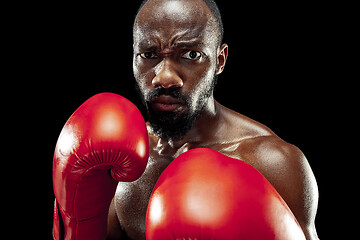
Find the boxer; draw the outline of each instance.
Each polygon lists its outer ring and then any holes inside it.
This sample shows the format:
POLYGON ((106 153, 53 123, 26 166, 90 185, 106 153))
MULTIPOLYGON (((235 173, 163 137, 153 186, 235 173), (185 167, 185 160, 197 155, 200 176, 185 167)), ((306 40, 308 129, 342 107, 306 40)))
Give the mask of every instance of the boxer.
MULTIPOLYGON (((144 2, 138 12, 133 26, 133 69, 135 78, 149 115, 147 126, 149 137, 149 161, 144 174, 137 181, 130 183, 119 183, 109 211, 108 225, 109 239, 145 239, 145 217, 152 190, 164 169, 179 155, 191 149, 205 147, 213 149, 230 157, 242 160, 259 170, 281 195, 297 219, 307 239, 318 239, 314 222, 318 203, 318 190, 315 178, 307 160, 299 148, 284 141, 267 127, 249 118, 224 107, 213 98, 213 91, 217 77, 224 69, 228 54, 229 47, 222 41, 223 29, 219 11, 214 2, 206 0, 172 0, 150 0, 144 2)), ((241 91, 239 95, 234 97, 234 101, 246 103, 246 99, 241 98, 241 91)), ((228 87, 237 87, 241 90, 241 86, 232 85, 228 87)))
MULTIPOLYGON (((265 126, 223 106, 214 99, 213 92, 218 76, 224 69, 228 54, 228 45, 222 42, 223 30, 220 13, 213 0, 149 0, 143 2, 136 16, 133 29, 133 69, 138 89, 148 112, 149 120, 146 124, 146 141, 141 118, 131 104, 114 95, 100 94, 78 109, 65 126, 57 144, 54 161, 54 185, 56 200, 55 204, 54 237, 60 238, 62 227, 66 230, 66 239, 121 239, 145 239, 145 231, 150 240, 156 233, 160 236, 174 236, 182 230, 194 235, 183 235, 187 239, 201 239, 202 231, 199 236, 198 229, 187 228, 186 218, 177 211, 183 202, 171 201, 172 197, 177 193, 187 196, 189 192, 196 193, 192 188, 193 184, 182 185, 181 181, 186 182, 201 178, 205 179, 193 182, 199 187, 200 196, 190 213, 197 215, 196 209, 214 209, 210 215, 190 216, 205 221, 225 222, 230 228, 218 228, 214 239, 221 239, 221 229, 225 239, 230 237, 226 229, 252 229, 265 234, 270 225, 277 225, 278 218, 269 217, 265 225, 258 222, 247 225, 242 213, 248 208, 247 216, 267 215, 273 208, 263 209, 270 205, 293 220, 307 239, 318 239, 314 222, 318 203, 318 191, 315 178, 305 156, 297 147, 286 142, 265 126), (159 212, 164 211, 165 206, 165 211, 173 213, 167 221, 162 221, 160 225, 155 223, 159 212), (205 188, 208 181, 214 181, 219 186, 231 186, 228 193, 222 188, 205 188), (241 193, 241 189, 258 191, 251 200, 241 193), (211 194, 211 199, 220 199, 214 203, 206 198, 207 191, 211 194), (229 209, 227 214, 218 214, 217 209, 229 209), (204 155, 199 159, 197 149, 213 149, 199 152, 204 155), (164 193, 164 184, 174 183, 166 187, 172 191, 164 193), (157 203, 158 195, 167 202, 157 203), (108 116, 108 110, 114 107, 115 111, 108 116), (238 207, 239 201, 249 203, 238 207), (209 178, 208 172, 214 172, 213 177, 209 178), (227 206, 238 206, 233 211, 227 206), (180 160, 189 163, 185 167, 180 160), (97 173, 99 169, 107 175, 97 173), (208 165, 202 159, 209 159, 208 165), (270 204, 272 198, 276 205, 270 204), (96 134, 95 140, 90 133, 96 134), (183 193, 187 186, 190 190, 183 193), (104 218, 107 214, 107 226, 104 218), (174 224, 166 229, 167 224, 174 224), (115 180, 119 182, 115 188, 115 180), (91 206, 97 206, 93 211, 91 206), (91 119, 104 119, 95 121, 91 119)), ((275 238, 270 232, 269 239, 275 238)))

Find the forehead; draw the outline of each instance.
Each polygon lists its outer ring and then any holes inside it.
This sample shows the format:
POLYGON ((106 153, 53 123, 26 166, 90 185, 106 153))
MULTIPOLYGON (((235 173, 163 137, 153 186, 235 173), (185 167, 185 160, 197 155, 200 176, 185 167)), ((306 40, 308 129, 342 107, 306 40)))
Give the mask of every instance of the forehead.
POLYGON ((136 18, 134 26, 134 44, 142 42, 157 41, 161 41, 165 44, 178 39, 185 40, 201 39, 205 42, 216 40, 216 26, 214 18, 211 11, 203 1, 191 0, 193 1, 183 0, 182 1, 176 0, 177 1, 149 0, 139 12, 136 18))

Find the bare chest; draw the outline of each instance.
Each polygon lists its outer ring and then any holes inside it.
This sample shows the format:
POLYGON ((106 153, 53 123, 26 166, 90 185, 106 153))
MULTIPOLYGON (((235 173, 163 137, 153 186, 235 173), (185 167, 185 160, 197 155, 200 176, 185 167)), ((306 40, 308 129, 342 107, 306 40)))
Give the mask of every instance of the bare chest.
POLYGON ((145 220, 148 203, 153 189, 157 181, 161 174, 171 161, 167 159, 156 158, 156 162, 153 157, 150 157, 146 170, 138 180, 130 183, 119 183, 115 195, 115 206, 117 215, 120 223, 123 229, 129 237, 131 239, 145 239, 145 220))
MULTIPOLYGON (((163 157, 153 151, 151 152, 147 167, 143 175, 136 181, 129 183, 119 183, 115 195, 115 205, 117 216, 122 227, 130 239, 145 239, 145 220, 148 203, 153 189, 158 179, 162 173, 174 158, 175 157, 163 157)), ((233 157, 231 153, 238 147, 238 143, 236 144, 226 144, 209 146, 211 148, 233 157)), ((188 148, 184 149, 185 151, 194 147, 193 145, 188 148)))

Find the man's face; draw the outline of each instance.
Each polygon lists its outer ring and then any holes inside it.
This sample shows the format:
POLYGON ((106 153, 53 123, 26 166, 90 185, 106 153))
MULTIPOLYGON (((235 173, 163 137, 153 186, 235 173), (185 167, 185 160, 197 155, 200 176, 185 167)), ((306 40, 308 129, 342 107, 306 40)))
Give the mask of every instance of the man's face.
POLYGON ((208 101, 212 96, 217 68, 217 59, 219 50, 216 27, 211 12, 203 1, 168 1, 154 0, 146 3, 137 16, 134 28, 134 43, 133 70, 136 81, 149 114, 149 121, 153 130, 161 137, 181 138, 186 134, 208 101))

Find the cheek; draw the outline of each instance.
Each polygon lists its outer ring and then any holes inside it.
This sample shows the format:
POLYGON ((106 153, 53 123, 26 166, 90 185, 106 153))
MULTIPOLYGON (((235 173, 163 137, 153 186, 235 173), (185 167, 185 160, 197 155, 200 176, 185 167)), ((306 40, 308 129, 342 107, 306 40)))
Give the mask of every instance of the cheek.
POLYGON ((192 86, 192 88, 196 88, 201 85, 211 83, 213 77, 216 70, 216 61, 212 60, 212 58, 207 58, 201 63, 190 65, 183 66, 182 71, 183 71, 185 80, 184 85, 185 85, 187 81, 187 84, 192 86))
POLYGON ((208 97, 208 92, 212 85, 214 80, 215 72, 215 68, 210 68, 205 71, 203 71, 197 75, 194 75, 195 79, 194 77, 191 82, 190 80, 188 85, 184 84, 185 89, 184 90, 190 94, 188 94, 190 101, 190 106, 193 111, 197 109, 199 104, 203 104, 203 102, 208 97))
POLYGON ((142 64, 134 59, 133 62, 133 71, 134 77, 141 92, 145 97, 151 90, 151 88, 152 84, 151 84, 153 76, 152 71, 148 71, 148 69, 142 64))
POLYGON ((139 80, 142 80, 144 77, 143 71, 142 67, 143 68, 142 64, 138 61, 136 60, 137 58, 135 55, 133 58, 133 73, 135 78, 138 83, 139 83, 139 80))
POLYGON ((212 83, 216 69, 216 62, 215 64, 208 62, 208 63, 201 66, 199 66, 192 68, 188 68, 187 70, 186 79, 184 83, 184 86, 189 88, 188 91, 193 92, 194 92, 195 95, 202 91, 203 89, 207 89, 212 83))

